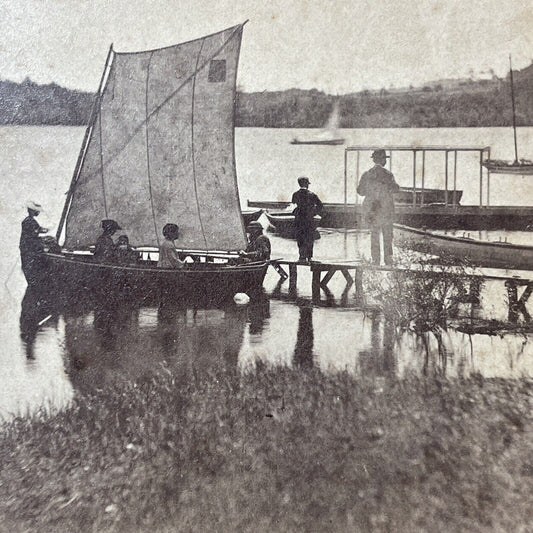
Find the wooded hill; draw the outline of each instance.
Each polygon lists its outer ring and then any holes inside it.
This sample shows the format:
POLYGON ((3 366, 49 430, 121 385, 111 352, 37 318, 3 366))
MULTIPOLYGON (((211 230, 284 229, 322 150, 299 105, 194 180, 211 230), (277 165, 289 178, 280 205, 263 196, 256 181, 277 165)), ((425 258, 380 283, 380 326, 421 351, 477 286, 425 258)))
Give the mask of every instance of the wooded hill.
MULTIPOLYGON (((495 79, 459 82, 450 87, 443 87, 436 83, 424 87, 399 90, 364 91, 357 93, 339 96, 329 95, 320 91, 292 89, 284 91, 252 93, 237 93, 236 125, 242 127, 303 128, 319 128, 325 124, 335 102, 339 101, 340 127, 351 128, 401 127, 466 127, 509 126, 512 122, 512 117, 509 80, 495 79)), ((23 82, 0 81, 0 124, 71 125, 83 125, 87 123, 93 99, 92 93, 69 90, 55 84, 39 85, 27 79, 23 82)), ((517 73, 515 85, 517 124, 523 126, 533 126, 533 70, 529 67, 517 73)))

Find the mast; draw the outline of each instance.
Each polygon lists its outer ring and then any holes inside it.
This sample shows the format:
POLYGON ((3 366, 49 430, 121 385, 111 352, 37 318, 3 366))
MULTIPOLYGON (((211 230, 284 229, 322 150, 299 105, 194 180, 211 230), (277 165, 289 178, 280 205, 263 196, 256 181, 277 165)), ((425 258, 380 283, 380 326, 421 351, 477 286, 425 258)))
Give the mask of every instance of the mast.
POLYGON ((111 44, 106 58, 105 66, 96 95, 93 102, 90 115, 89 122, 87 126, 80 151, 73 174, 58 227, 56 234, 56 240, 59 242, 64 225, 69 209, 75 185, 79 176, 81 168, 83 163, 90 138, 97 116, 98 104, 102 95, 102 91, 108 70, 110 66, 113 52, 113 44, 111 44))
POLYGON ((517 139, 516 125, 515 106, 514 90, 513 75, 511 59, 511 55, 509 55, 510 71, 511 96, 512 102, 513 126, 514 136, 514 140, 515 158, 514 165, 518 165, 517 139))

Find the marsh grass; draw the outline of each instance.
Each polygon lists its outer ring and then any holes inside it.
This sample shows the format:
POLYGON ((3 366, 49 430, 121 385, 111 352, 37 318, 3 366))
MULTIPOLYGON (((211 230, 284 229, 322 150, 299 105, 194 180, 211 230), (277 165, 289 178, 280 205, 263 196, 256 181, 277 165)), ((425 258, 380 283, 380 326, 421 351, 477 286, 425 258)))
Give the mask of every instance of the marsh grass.
POLYGON ((0 516, 5 531, 464 531, 517 530, 533 519, 530 503, 533 475, 531 408, 532 382, 525 380, 512 381, 473 379, 452 381, 437 377, 388 382, 380 388, 372 381, 357 381, 345 373, 326 377, 317 370, 257 367, 253 374, 225 373, 200 382, 192 376, 187 383, 178 382, 166 367, 134 383, 118 382, 113 387, 77 398, 72 406, 63 412, 17 419, 1 428, 0 516))

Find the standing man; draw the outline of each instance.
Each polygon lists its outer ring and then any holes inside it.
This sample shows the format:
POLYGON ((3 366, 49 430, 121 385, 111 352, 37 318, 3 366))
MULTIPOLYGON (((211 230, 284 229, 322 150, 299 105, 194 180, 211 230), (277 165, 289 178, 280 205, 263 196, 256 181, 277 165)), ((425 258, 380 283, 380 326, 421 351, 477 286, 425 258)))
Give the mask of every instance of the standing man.
POLYGON ((270 259, 271 251, 271 244, 269 238, 263 234, 263 227, 259 221, 251 221, 247 228, 247 232, 249 233, 249 242, 245 251, 240 251, 239 255, 246 260, 251 261, 267 261, 270 259))
POLYGON ((365 196, 363 203, 363 212, 367 223, 371 230, 371 252, 373 264, 380 264, 380 233, 383 233, 383 251, 385 265, 390 265, 392 261, 392 247, 394 212, 394 201, 393 194, 399 191, 399 187, 390 171, 384 168, 387 156, 384 149, 373 151, 372 156, 375 166, 363 174, 357 188, 358 195, 365 196))
POLYGON ((312 260, 313 253, 314 235, 315 229, 314 220, 314 216, 321 213, 323 205, 317 195, 309 191, 310 180, 306 177, 299 177, 298 182, 300 189, 293 194, 292 198, 292 202, 296 207, 293 212, 295 216, 295 232, 299 250, 299 261, 307 262, 312 260))
POLYGON ((44 249, 39 234, 48 232, 48 229, 41 227, 35 219, 42 210, 42 206, 32 201, 28 201, 26 205, 28 213, 28 216, 23 220, 19 245, 21 257, 22 269, 28 283, 32 284, 39 280, 39 272, 42 260, 40 256, 44 249))

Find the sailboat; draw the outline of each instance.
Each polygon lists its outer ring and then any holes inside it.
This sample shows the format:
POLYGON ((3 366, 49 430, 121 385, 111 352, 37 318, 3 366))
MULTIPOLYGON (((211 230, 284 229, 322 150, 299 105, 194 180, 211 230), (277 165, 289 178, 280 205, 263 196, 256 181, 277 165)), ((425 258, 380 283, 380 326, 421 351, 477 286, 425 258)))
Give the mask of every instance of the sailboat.
POLYGON ((317 135, 313 138, 305 140, 294 138, 290 143, 294 145, 340 145, 344 144, 345 140, 339 136, 338 131, 337 131, 340 120, 339 103, 335 102, 333 109, 322 132, 317 135))
POLYGON ((515 102, 512 64, 511 60, 511 56, 509 56, 512 109, 513 120, 514 142, 515 157, 514 161, 510 161, 490 159, 485 160, 483 164, 490 172, 495 173, 526 175, 533 175, 533 161, 525 159, 518 159, 517 138, 516 125, 515 102))
POLYGON ((115 52, 111 46, 57 231, 57 242, 64 241, 60 249, 45 253, 49 279, 76 288, 102 287, 120 290, 127 287, 139 290, 175 292, 181 294, 226 296, 260 289, 269 262, 238 263, 238 251, 246 247, 247 241, 239 203, 234 154, 234 110, 236 75, 243 28, 242 24, 198 39, 160 49, 126 53, 115 52), (104 264, 95 259, 92 250, 104 219, 116 220, 141 258, 134 265, 104 264), (186 265, 180 269, 158 268, 156 258, 162 237, 162 228, 168 223, 176 223, 180 229, 180 238, 176 241, 186 265))

